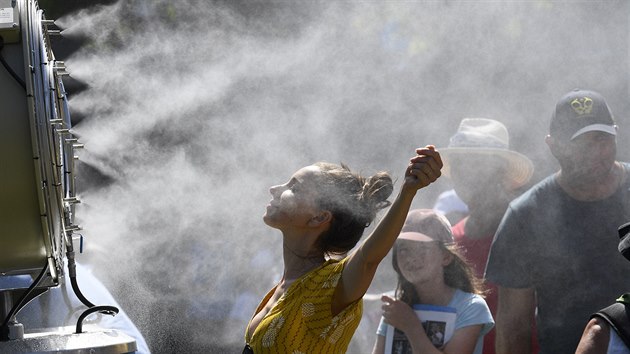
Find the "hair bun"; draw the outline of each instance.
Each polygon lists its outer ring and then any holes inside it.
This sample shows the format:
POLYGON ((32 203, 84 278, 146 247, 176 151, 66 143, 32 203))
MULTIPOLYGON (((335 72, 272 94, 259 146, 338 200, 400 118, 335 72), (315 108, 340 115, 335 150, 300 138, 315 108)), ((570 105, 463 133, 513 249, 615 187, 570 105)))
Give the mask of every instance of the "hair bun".
POLYGON ((319 237, 318 246, 323 252, 330 254, 344 254, 353 248, 361 237, 366 227, 370 225, 379 210, 389 207, 390 203, 387 199, 393 191, 393 185, 391 177, 385 172, 379 172, 369 178, 365 178, 353 172, 344 164, 338 165, 325 162, 319 162, 314 165, 319 167, 323 173, 317 201, 319 207, 332 212, 333 216, 330 228, 319 237))
POLYGON ((379 172, 368 178, 364 183, 361 195, 361 199, 365 202, 366 212, 368 219, 368 224, 372 221, 378 211, 387 207, 392 203, 387 200, 393 191, 393 183, 391 177, 385 172, 379 172))

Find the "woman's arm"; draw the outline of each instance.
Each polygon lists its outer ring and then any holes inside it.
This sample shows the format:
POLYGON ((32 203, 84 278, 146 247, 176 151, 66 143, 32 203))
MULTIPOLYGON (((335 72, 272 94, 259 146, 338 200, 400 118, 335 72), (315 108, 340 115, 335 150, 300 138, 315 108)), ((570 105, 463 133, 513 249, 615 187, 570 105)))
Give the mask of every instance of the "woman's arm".
POLYGON ((399 193, 382 219, 373 231, 360 246, 350 255, 343 272, 341 280, 335 295, 341 306, 340 310, 363 296, 370 285, 379 263, 387 254, 393 245, 403 225, 417 190, 427 186, 436 180, 441 175, 440 171, 443 165, 440 155, 432 145, 416 150, 416 156, 411 159, 405 173, 405 179, 399 193))
POLYGON ((361 246, 350 255, 335 293, 332 310, 335 315, 351 303, 363 297, 369 287, 378 266, 381 261, 387 254, 393 245, 404 223, 414 197, 418 189, 425 187, 436 180, 441 174, 442 163, 440 155, 433 146, 416 149, 417 155, 411 159, 405 173, 405 180, 398 195, 385 215, 373 231, 366 239, 361 246))

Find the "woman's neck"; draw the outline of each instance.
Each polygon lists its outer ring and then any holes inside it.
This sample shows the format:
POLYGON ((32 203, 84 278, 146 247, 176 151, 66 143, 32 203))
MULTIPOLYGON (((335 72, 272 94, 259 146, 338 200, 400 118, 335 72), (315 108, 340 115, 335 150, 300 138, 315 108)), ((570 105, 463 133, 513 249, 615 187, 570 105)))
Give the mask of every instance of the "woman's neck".
POLYGON ((283 282, 287 283, 291 283, 305 274, 318 267, 326 261, 322 252, 304 251, 295 250, 289 245, 285 243, 283 246, 284 270, 283 277, 283 282))

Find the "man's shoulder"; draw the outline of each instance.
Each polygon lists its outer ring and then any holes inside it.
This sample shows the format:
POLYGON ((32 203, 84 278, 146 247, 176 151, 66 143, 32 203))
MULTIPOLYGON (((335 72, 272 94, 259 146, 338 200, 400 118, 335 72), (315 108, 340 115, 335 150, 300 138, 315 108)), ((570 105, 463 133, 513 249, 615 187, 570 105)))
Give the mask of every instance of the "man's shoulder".
POLYGON ((551 198, 555 198, 559 190, 559 187, 555 181, 554 175, 550 175, 538 182, 512 201, 509 206, 513 209, 517 209, 533 207, 540 203, 543 200, 551 198))
POLYGON ((526 235, 519 232, 514 232, 514 230, 522 230, 525 228, 532 230, 541 227, 548 223, 548 213, 544 210, 554 209, 560 207, 558 204, 562 201, 559 187, 555 181, 555 177, 551 175, 540 181, 510 203, 505 215, 496 232, 498 234, 509 234, 509 236, 501 236, 510 238, 517 237, 526 237, 530 239, 536 235, 529 233, 526 235))

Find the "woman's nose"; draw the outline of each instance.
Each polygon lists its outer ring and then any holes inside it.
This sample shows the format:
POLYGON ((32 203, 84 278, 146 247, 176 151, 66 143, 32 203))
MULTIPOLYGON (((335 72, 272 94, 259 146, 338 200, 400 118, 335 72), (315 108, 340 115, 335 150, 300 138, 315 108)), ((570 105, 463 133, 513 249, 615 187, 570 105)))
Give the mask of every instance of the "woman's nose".
POLYGON ((280 190, 281 185, 274 185, 276 186, 271 186, 269 189, 270 194, 273 196, 277 195, 279 190, 280 190))

